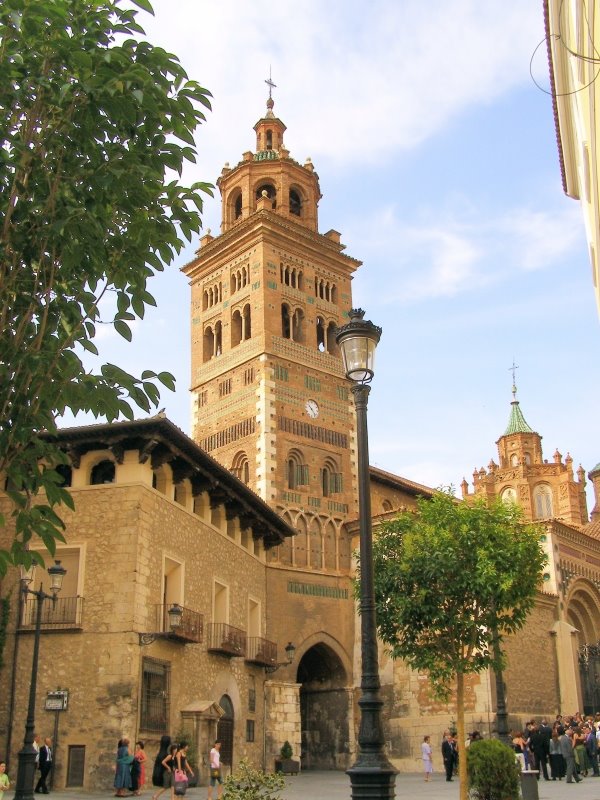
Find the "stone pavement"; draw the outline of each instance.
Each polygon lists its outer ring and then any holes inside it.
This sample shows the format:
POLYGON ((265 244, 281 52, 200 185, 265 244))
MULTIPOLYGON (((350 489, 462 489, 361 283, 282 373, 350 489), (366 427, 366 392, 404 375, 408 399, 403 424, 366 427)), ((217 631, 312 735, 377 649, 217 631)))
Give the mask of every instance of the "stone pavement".
MULTIPOLYGON (((287 777, 286 788, 282 795, 282 800, 350 800, 350 787, 349 778, 342 772, 323 772, 305 771, 299 775, 287 777)), ((451 785, 445 781, 443 774, 434 773, 432 781, 425 783, 421 774, 399 773, 396 779, 396 800, 419 797, 419 800, 458 800, 459 793, 458 780, 454 779, 451 785)), ((600 800, 600 778, 588 777, 579 784, 566 785, 565 781, 547 782, 542 779, 539 783, 539 800, 600 800)), ((113 797, 113 792, 85 792, 75 789, 50 792, 49 800, 97 800, 101 797, 109 798, 113 797)), ((189 789, 185 796, 191 800, 206 800, 207 794, 206 787, 189 789)), ((151 800, 152 792, 149 788, 141 795, 147 800, 151 800)), ((5 800, 13 800, 13 790, 5 792, 5 800)))

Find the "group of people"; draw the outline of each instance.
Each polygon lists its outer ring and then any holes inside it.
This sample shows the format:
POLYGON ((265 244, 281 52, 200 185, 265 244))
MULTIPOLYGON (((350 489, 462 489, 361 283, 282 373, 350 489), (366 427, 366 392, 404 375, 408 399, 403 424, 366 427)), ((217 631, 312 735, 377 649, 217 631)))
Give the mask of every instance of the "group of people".
POLYGON ((130 742, 128 738, 123 738, 118 741, 117 749, 114 786, 116 790, 115 797, 126 797, 128 792, 132 795, 140 795, 145 786, 146 780, 145 766, 147 758, 143 741, 137 741, 133 753, 130 747, 130 742))
MULTIPOLYGON (((184 741, 177 743, 172 741, 171 736, 163 735, 160 741, 159 750, 155 758, 152 774, 152 784, 156 790, 152 796, 152 800, 158 800, 165 793, 169 792, 169 800, 174 800, 175 796, 184 794, 190 777, 194 777, 194 772, 188 760, 188 743, 184 741)), ((117 752, 117 763, 115 779, 116 796, 126 796, 126 790, 131 788, 131 793, 139 795, 145 784, 145 756, 143 743, 138 742, 131 762, 128 739, 121 739, 117 752), (141 745, 141 751, 144 755, 141 765, 141 775, 136 789, 132 788, 135 784, 132 776, 134 771, 133 765, 139 752, 137 745, 141 745), (130 785, 125 785, 129 776, 130 785), (129 775, 125 768, 129 764, 129 775)), ((208 800, 212 800, 214 786, 218 786, 217 797, 221 800, 223 779, 222 781, 220 754, 221 742, 216 740, 210 752, 210 777, 208 791, 208 800)))
POLYGON ((570 716, 557 715, 551 726, 545 718, 539 724, 533 720, 528 722, 524 731, 513 732, 511 736, 516 756, 524 770, 531 769, 538 771, 537 778, 542 774, 545 780, 560 780, 564 777, 567 783, 578 782, 589 775, 600 777, 599 759, 600 751, 600 713, 584 719, 580 712, 570 716), (550 765, 550 776, 547 772, 550 765))
MULTIPOLYGON (((35 793, 51 793, 47 783, 54 764, 53 743, 50 737, 44 738, 44 744, 40 744, 41 737, 35 733, 32 745, 35 751, 35 757, 36 769, 40 773, 34 789, 35 793)), ((7 766, 5 760, 0 760, 0 800, 3 800, 4 792, 10 788, 11 782, 7 773, 7 766)))

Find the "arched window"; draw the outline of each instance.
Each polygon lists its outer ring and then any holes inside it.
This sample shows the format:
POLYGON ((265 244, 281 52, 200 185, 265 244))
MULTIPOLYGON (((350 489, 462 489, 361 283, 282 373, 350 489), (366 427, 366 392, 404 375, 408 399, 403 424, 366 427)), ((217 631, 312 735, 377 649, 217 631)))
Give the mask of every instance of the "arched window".
POLYGON ((266 135, 266 149, 268 150, 272 150, 273 148, 273 135, 271 130, 267 130, 266 135))
POLYGON ((517 496, 516 491, 513 487, 507 487, 502 491, 501 496, 501 500, 505 503, 511 503, 516 504, 517 500, 517 496))
POLYGON ((550 488, 547 484, 540 484, 535 487, 533 493, 534 509, 535 519, 542 519, 551 518, 553 515, 553 511, 552 492, 550 488))
POLYGON ((324 322, 323 318, 318 316, 316 319, 316 325, 317 347, 319 351, 324 352, 325 350, 325 331, 324 322))
POLYGON ((282 337, 289 339, 291 338, 291 327, 290 310, 288 305, 284 303, 281 308, 282 320, 282 337))
POLYGON ((382 509, 383 513, 387 513, 392 511, 392 505, 390 501, 386 499, 384 499, 382 503, 382 509))
POLYGON ((304 313, 302 309, 298 308, 294 312, 292 319, 292 334, 291 338, 296 342, 302 343, 304 340, 304 313))
POLYGON ((234 219, 236 220, 242 217, 242 196, 241 192, 235 197, 234 206, 234 219))
POLYGON ((321 471, 321 481, 322 495, 326 497, 343 491, 343 487, 342 476, 337 465, 333 459, 327 458, 321 471))
POLYGON ((90 479, 90 485, 110 484, 115 482, 115 466, 114 462, 108 459, 106 459, 101 461, 92 468, 90 479))
POLYGON ((242 339, 246 340, 250 339, 251 335, 251 313, 250 304, 246 304, 243 309, 242 324, 242 339))
POLYGON ((289 206, 290 214, 300 217, 302 214, 302 203, 301 198, 298 192, 294 189, 290 189, 289 194, 289 206))
POLYGON ((234 456, 231 468, 231 472, 240 480, 245 484, 249 486, 250 478, 250 474, 249 459, 245 452, 241 451, 234 456))
POLYGON ((61 485, 64 487, 70 487, 72 483, 72 469, 70 465, 64 464, 58 464, 55 468, 55 470, 59 475, 62 479, 61 485))
POLYGON ((510 459, 510 465, 514 467, 519 465, 519 459, 518 454, 514 453, 512 453, 510 459))
POLYGON ((309 474, 308 465, 304 463, 304 458, 301 452, 296 449, 291 449, 286 462, 286 479, 287 485, 290 490, 298 488, 300 486, 307 486, 309 483, 309 474))
POLYGON ((336 334, 337 328, 336 324, 334 322, 330 322, 327 327, 326 340, 326 349, 328 353, 332 354, 337 352, 336 334))
POLYGON ((203 341, 203 361, 206 362, 210 360, 213 356, 215 347, 214 338, 214 334, 213 330, 211 326, 207 326, 204 332, 203 341))
POLYGON ((264 191, 266 192, 266 196, 272 201, 272 208, 276 208, 276 189, 272 184, 268 183, 264 183, 259 186, 256 191, 256 199, 259 200, 262 196, 264 191))
POLYGON ((232 313, 231 332, 231 346, 234 347, 240 343, 242 339, 242 318, 241 313, 238 308, 232 313))

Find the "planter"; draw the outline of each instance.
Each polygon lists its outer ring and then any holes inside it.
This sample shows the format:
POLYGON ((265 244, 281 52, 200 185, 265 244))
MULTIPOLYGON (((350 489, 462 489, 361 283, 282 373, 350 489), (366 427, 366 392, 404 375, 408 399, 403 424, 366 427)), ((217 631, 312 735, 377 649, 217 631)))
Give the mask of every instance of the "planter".
POLYGON ((279 759, 275 759, 275 773, 292 774, 298 774, 300 770, 300 761, 291 758, 287 759, 277 758, 279 759))

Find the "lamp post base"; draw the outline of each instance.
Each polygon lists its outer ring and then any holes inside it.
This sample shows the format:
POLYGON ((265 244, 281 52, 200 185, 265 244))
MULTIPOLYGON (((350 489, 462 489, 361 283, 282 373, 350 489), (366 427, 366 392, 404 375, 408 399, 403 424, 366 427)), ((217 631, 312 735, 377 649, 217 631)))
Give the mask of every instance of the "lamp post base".
POLYGON ((379 765, 361 765, 359 762, 345 772, 350 776, 352 800, 395 800, 395 779, 397 771, 386 759, 384 764, 379 765))
POLYGON ((14 800, 34 800, 34 785, 36 774, 36 751, 30 744, 26 744, 18 754, 18 762, 16 786, 14 800))

